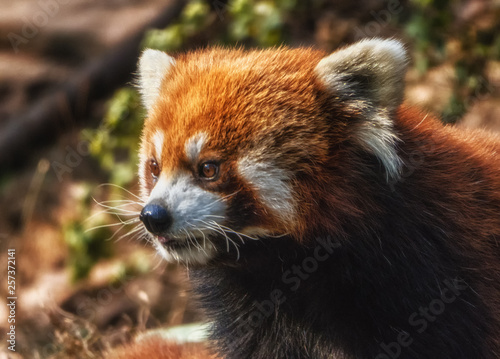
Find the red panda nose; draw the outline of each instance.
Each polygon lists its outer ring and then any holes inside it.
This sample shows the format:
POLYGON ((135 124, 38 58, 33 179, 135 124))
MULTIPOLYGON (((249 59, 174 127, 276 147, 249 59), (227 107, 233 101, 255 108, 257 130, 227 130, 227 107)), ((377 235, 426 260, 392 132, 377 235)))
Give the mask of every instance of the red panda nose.
POLYGON ((157 204, 147 204, 142 210, 140 214, 140 219, 144 224, 148 231, 155 235, 159 235, 163 234, 168 230, 172 223, 172 218, 168 211, 164 207, 157 204))

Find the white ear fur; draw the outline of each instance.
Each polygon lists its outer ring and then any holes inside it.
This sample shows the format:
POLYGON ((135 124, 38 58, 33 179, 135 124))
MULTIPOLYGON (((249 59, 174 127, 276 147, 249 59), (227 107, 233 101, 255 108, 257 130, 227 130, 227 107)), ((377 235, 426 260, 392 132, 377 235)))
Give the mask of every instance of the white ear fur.
POLYGON ((407 54, 402 44, 398 40, 368 39, 359 42, 335 52, 321 60, 316 67, 316 72, 328 87, 336 91, 342 97, 365 100, 378 107, 383 107, 389 109, 396 109, 400 104, 403 98, 404 86, 404 79, 407 63, 407 54))
POLYGON ((398 137, 394 130, 392 116, 403 100, 404 88, 404 79, 407 63, 407 54, 402 44, 396 40, 370 39, 364 40, 337 51, 322 59, 315 68, 316 73, 329 90, 333 91, 346 106, 362 114, 364 120, 357 130, 357 141, 363 148, 377 157, 385 167, 388 178, 397 179, 399 175, 402 162, 397 153, 396 146, 398 141, 398 137))
POLYGON ((172 66, 175 65, 175 59, 160 50, 146 49, 142 54, 139 60, 138 67, 139 78, 138 79, 138 85, 142 98, 143 104, 148 111, 152 108, 159 94, 162 81, 172 66))

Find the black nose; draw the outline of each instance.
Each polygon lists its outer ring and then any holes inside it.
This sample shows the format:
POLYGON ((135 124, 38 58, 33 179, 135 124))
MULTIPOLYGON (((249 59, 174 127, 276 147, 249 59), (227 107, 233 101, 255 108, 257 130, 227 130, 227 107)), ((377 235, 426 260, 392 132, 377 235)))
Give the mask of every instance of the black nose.
POLYGON ((140 219, 144 224, 148 231, 156 235, 160 235, 164 233, 171 226, 172 222, 172 217, 165 208, 157 204, 147 204, 142 210, 140 215, 140 219))

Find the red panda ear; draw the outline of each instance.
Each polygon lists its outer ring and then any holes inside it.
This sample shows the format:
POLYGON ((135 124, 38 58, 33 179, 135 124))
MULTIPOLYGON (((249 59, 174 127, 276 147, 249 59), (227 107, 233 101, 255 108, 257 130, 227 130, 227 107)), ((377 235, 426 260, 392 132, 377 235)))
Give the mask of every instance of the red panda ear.
POLYGON ((139 76, 138 81, 138 85, 142 98, 143 103, 148 111, 152 108, 159 94, 162 81, 170 69, 175 63, 175 59, 161 51, 149 49, 146 49, 142 54, 139 60, 138 67, 138 72, 139 76))
POLYGON ((402 44, 398 40, 370 39, 361 41, 337 51, 322 59, 316 67, 316 73, 328 88, 335 91, 342 100, 362 100, 368 102, 372 106, 385 108, 391 110, 396 109, 402 103, 404 88, 404 77, 407 65, 407 54, 402 44))
POLYGON ((403 100, 404 86, 404 79, 407 63, 407 54, 402 44, 396 40, 370 39, 364 40, 335 52, 321 60, 315 68, 316 74, 329 90, 335 93, 336 97, 349 109, 362 114, 363 120, 357 129, 357 143, 367 151, 377 156, 385 168, 388 180, 398 178, 402 162, 397 153, 396 147, 398 140, 398 135, 394 132, 393 119, 394 113, 403 100))

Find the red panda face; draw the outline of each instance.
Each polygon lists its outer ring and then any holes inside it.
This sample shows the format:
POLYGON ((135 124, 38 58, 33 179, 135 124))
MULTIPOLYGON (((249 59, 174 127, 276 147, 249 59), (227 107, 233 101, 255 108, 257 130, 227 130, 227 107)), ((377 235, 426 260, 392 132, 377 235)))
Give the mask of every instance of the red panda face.
MULTIPOLYGON (((344 92, 352 91, 340 77, 332 75, 332 59, 312 49, 248 51, 214 49, 183 55, 176 59, 156 50, 145 50, 139 63, 140 89, 148 114, 142 136, 139 170, 143 198, 146 204, 140 218, 150 233, 159 252, 166 258, 201 264, 215 257, 217 252, 230 250, 236 253, 243 242, 263 236, 277 236, 296 233, 303 225, 303 214, 312 205, 304 202, 308 185, 323 175, 335 155, 331 148, 355 129, 348 129, 342 119, 331 122, 331 103, 344 92)), ((359 135, 360 144, 387 162, 388 170, 397 165, 393 147, 395 141, 389 127, 381 140, 371 133, 372 125, 359 135)), ((379 129, 384 132, 383 113, 392 110, 384 104, 379 129)), ((338 107, 359 114, 361 109, 348 109, 349 100, 338 107)), ((394 94, 390 91, 375 100, 381 103, 394 94)), ((364 104, 369 101, 353 99, 364 104)), ((370 96, 379 95, 375 90, 370 96)))

